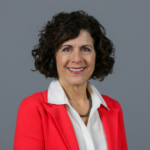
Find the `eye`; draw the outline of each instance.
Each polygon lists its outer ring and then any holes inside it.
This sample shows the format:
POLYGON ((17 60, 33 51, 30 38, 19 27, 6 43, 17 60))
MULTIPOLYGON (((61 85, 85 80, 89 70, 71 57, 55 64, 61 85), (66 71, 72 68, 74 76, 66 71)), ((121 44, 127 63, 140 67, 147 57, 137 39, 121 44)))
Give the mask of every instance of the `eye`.
POLYGON ((64 48, 63 51, 69 52, 70 50, 70 48, 64 48))
POLYGON ((81 49, 85 52, 90 52, 90 49, 86 48, 81 49))
POLYGON ((83 51, 91 51, 87 48, 83 48, 83 51))

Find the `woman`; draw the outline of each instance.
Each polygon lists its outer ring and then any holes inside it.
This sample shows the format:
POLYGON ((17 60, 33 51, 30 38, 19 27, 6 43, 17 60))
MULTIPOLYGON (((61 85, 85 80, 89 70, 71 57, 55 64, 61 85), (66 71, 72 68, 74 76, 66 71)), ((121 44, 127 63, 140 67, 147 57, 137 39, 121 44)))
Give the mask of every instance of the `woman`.
POLYGON ((47 77, 52 77, 56 78, 50 83, 48 90, 42 92, 38 92, 24 99, 21 104, 18 112, 14 146, 14 150, 59 150, 57 149, 66 150, 127 150, 127 146, 122 112, 120 104, 116 101, 109 97, 101 94, 98 91, 88 80, 91 79, 98 79, 102 82, 106 76, 112 72, 114 61, 114 49, 113 44, 106 36, 104 27, 93 17, 82 11, 77 11, 69 13, 62 12, 54 16, 50 22, 49 20, 40 33, 39 44, 32 51, 32 55, 35 60, 35 68, 47 77))

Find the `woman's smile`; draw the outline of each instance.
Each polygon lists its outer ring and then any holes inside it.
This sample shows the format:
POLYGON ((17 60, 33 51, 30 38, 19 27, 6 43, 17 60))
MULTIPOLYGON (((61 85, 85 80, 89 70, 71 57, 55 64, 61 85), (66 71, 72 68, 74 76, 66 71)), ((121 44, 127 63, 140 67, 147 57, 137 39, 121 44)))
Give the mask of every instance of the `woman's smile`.
POLYGON ((87 67, 83 67, 81 68, 76 69, 72 68, 68 68, 69 71, 73 74, 79 74, 83 73, 83 72, 86 68, 87 67))

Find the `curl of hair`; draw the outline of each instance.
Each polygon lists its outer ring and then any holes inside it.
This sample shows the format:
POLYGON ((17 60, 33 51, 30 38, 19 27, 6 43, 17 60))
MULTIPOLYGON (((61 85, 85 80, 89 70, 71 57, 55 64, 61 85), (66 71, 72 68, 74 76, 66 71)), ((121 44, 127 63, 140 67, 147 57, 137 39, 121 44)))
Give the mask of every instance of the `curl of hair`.
POLYGON ((31 70, 34 71, 38 70, 41 73, 45 75, 46 79, 48 77, 53 77, 57 79, 58 79, 58 73, 57 71, 55 55, 58 50, 63 43, 68 40, 76 38, 79 34, 81 29, 85 30, 89 32, 94 41, 94 48, 96 52, 96 56, 95 67, 94 71, 90 78, 91 79, 98 79, 101 81, 103 81, 105 77, 112 73, 113 71, 113 66, 115 61, 114 58, 114 54, 115 50, 112 41, 107 38, 105 28, 92 16, 90 16, 85 12, 81 10, 79 11, 75 11, 70 13, 62 12, 57 14, 53 16, 52 20, 47 22, 47 23, 42 29, 40 32, 39 37, 39 41, 38 45, 36 45, 32 51, 32 56, 34 57, 35 61, 35 70, 31 70))

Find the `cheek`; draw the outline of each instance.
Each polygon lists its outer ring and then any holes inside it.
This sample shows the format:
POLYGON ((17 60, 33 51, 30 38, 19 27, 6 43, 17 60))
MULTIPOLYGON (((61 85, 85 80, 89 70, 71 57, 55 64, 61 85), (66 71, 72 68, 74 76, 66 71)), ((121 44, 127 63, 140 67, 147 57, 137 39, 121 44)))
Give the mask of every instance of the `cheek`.
POLYGON ((95 65, 95 61, 96 57, 97 56, 93 55, 88 59, 89 65, 90 65, 94 67, 95 65))
POLYGON ((67 58, 66 57, 61 55, 57 55, 56 57, 57 67, 60 68, 65 66, 67 62, 67 58))

